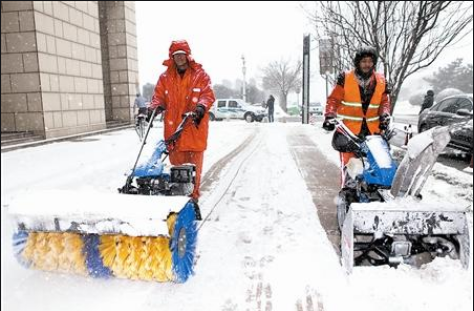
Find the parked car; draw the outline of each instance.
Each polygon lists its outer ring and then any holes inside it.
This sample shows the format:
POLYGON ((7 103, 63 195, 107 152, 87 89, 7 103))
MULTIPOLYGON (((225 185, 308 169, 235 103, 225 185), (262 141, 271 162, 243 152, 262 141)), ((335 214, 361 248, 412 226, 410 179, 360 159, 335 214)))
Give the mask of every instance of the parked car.
POLYGON ((266 109, 260 106, 254 106, 244 102, 240 99, 218 99, 214 104, 209 113, 211 121, 217 120, 230 119, 239 119, 244 120, 248 122, 252 122, 256 121, 260 122, 266 115, 266 109))
MULTIPOLYGON (((309 114, 312 115, 322 116, 324 111, 322 104, 318 102, 310 102, 309 107, 309 114)), ((300 115, 302 115, 302 111, 303 107, 300 107, 300 115)))
POLYGON ((310 115, 323 115, 323 107, 321 103, 317 102, 312 102, 314 103, 310 103, 310 105, 309 109, 310 115))
POLYGON ((429 109, 424 110, 420 115, 418 125, 419 132, 423 132, 436 126, 451 126, 452 139, 449 146, 456 149, 467 152, 472 153, 473 149, 473 94, 464 94, 447 97, 429 109))

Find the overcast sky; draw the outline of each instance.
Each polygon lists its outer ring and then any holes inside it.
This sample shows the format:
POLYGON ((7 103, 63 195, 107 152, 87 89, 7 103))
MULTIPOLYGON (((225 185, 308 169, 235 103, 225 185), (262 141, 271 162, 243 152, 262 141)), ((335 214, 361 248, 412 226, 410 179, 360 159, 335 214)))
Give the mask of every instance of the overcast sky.
MULTIPOLYGON (((261 75, 259 69, 265 66, 268 62, 282 58, 296 60, 301 58, 303 34, 312 32, 312 28, 300 7, 300 2, 161 2, 136 2, 136 11, 140 81, 142 85, 148 82, 155 83, 165 68, 162 63, 168 56, 168 49, 172 40, 186 39, 190 44, 194 58, 202 64, 211 77, 214 84, 221 83, 224 78, 233 82, 238 78, 242 78, 242 54, 246 57, 248 79, 254 77, 260 82, 261 75)), ((473 55, 473 40, 471 35, 456 47, 446 51, 432 67, 436 68, 460 57, 472 63, 473 55)), ((317 78, 317 49, 312 54, 311 66, 315 74, 311 98, 319 100, 324 99, 325 93, 322 81, 317 78)), ((317 43, 313 42, 313 49, 317 43)))

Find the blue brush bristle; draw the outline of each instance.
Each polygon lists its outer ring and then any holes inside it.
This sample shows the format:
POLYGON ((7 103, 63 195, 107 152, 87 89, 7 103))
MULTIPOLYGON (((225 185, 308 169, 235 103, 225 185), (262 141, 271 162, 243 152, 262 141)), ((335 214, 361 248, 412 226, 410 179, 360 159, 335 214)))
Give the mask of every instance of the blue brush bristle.
POLYGON ((100 236, 96 234, 88 234, 83 237, 84 243, 84 253, 86 260, 86 265, 91 276, 99 278, 107 278, 112 276, 112 271, 108 268, 104 266, 98 247, 100 243, 100 236))
POLYGON ((13 234, 12 241, 13 252, 15 257, 21 265, 28 268, 31 264, 31 263, 27 261, 23 258, 22 254, 26 246, 27 240, 29 235, 28 232, 24 231, 25 230, 21 230, 13 234))
POLYGON ((175 224, 175 228, 171 243, 173 265, 173 269, 175 277, 175 282, 180 283, 184 283, 194 273, 194 262, 197 239, 197 228, 196 217, 193 203, 189 202, 183 210, 179 213, 175 224), (182 228, 185 228, 186 234, 186 250, 183 256, 180 257, 177 245, 179 234, 182 228))

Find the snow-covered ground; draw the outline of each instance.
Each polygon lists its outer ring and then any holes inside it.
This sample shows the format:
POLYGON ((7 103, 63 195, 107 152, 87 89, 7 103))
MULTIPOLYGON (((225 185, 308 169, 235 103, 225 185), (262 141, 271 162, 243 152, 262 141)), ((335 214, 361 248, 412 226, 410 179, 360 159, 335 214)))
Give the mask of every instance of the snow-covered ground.
MULTIPOLYGON (((337 172, 339 156, 330 146, 331 135, 325 133, 317 126, 302 126, 298 124, 247 124, 243 122, 218 122, 211 125, 209 148, 205 156, 205 172, 225 157, 231 156, 201 199, 203 215, 209 217, 200 230, 195 276, 184 284, 161 284, 116 279, 101 280, 23 269, 13 259, 10 240, 12 228, 6 218, 5 208, 10 200, 24 191, 49 188, 80 190, 94 188, 99 191, 114 192, 125 180, 125 174, 134 160, 139 146, 137 136, 132 130, 85 138, 81 141, 60 143, 1 154, 2 176, 1 267, 2 310, 181 310, 186 311, 289 310, 304 311, 374 310, 458 311, 471 310, 473 285, 472 272, 472 257, 470 271, 463 270, 458 262, 440 259, 420 270, 404 266, 398 269, 382 268, 357 268, 350 277, 345 274, 320 222, 311 196, 292 156, 287 138, 296 131, 311 137, 325 157, 316 161, 324 161, 337 172), (240 145, 239 153, 231 154, 240 145)), ((439 202, 445 200, 459 204, 472 205, 472 175, 443 166, 437 165, 424 195, 439 202)), ((155 127, 153 131, 154 140, 160 138, 161 128, 155 127)))

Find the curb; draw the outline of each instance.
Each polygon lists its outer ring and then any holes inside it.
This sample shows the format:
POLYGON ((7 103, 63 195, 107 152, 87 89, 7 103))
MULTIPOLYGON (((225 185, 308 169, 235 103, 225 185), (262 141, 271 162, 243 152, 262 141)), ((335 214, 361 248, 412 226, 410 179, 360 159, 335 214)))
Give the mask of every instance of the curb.
POLYGON ((66 141, 79 138, 84 137, 102 134, 110 132, 133 128, 133 124, 129 124, 131 125, 122 126, 114 128, 106 129, 95 131, 78 134, 61 137, 57 138, 47 139, 26 143, 12 145, 1 147, 1 153, 12 151, 25 148, 34 147, 40 146, 53 143, 66 141))

